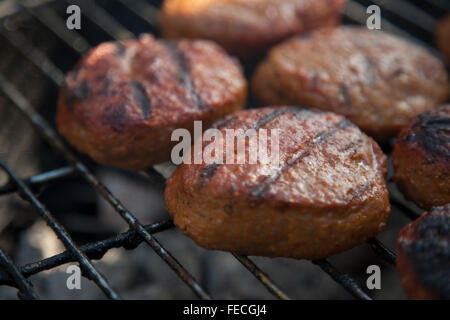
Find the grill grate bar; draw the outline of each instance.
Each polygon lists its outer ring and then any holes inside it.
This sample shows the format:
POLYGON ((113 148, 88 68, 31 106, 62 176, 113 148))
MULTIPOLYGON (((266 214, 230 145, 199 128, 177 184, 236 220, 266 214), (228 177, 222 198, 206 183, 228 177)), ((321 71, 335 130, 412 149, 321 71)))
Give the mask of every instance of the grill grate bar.
POLYGON ((235 254, 232 255, 253 274, 267 289, 269 291, 277 297, 282 300, 290 300, 290 298, 275 285, 269 277, 269 276, 259 269, 255 263, 245 256, 242 256, 235 254))
POLYGON ((155 26, 157 19, 159 11, 159 10, 152 5, 149 4, 140 0, 118 0, 121 4, 129 9, 135 14, 138 16, 148 24, 152 26, 155 26))
MULTIPOLYGON (((21 10, 21 6, 16 2, 19 0, 3 0, 0 4, 0 19, 2 19, 11 15, 15 14, 21 10)), ((30 7, 38 7, 43 6, 55 1, 56 0, 22 0, 28 2, 30 7)))
POLYGON ((446 11, 450 11, 450 4, 448 1, 436 0, 421 0, 423 1, 430 4, 439 9, 446 11))
MULTIPOLYGON (((415 37, 409 33, 398 27, 386 19, 382 17, 381 22, 382 29, 397 35, 405 38, 415 43, 424 47, 434 55, 436 56, 441 57, 441 53, 437 50, 425 42, 415 37)), ((349 1, 347 5, 346 9, 344 13, 345 17, 355 22, 365 25, 366 23, 366 7, 357 2, 353 1, 349 1)))
POLYGON ((16 31, 9 31, 5 29, 0 27, 0 33, 15 47, 19 50, 24 57, 30 61, 36 66, 47 76, 54 82, 59 85, 64 85, 65 79, 63 72, 57 68, 49 58, 41 51, 32 45, 30 43, 20 32, 16 31))
POLYGON ((343 273, 338 270, 330 263, 325 258, 320 260, 315 260, 311 262, 317 265, 332 278, 337 282, 341 284, 348 292, 352 294, 355 298, 363 300, 372 300, 358 285, 351 277, 343 273))
MULTIPOLYGON (((31 187, 38 186, 45 184, 59 181, 63 180, 68 177, 74 175, 75 171, 72 167, 65 167, 53 170, 36 175, 24 180, 25 183, 31 187)), ((392 264, 395 264, 395 254, 376 238, 372 238, 367 241, 376 254, 386 261, 392 264)), ((154 182, 163 182, 165 178, 160 173, 153 169, 149 172, 145 172, 145 174, 149 174, 151 179, 150 180, 154 182)), ((16 188, 13 184, 8 183, 3 186, 0 186, 0 195, 14 192, 16 188)))
POLYGON ((397 207, 404 214, 409 218, 412 220, 415 220, 420 217, 421 214, 416 212, 410 208, 408 203, 405 202, 401 199, 400 198, 393 195, 390 195, 390 199, 391 205, 393 205, 397 207))
POLYGON ((390 264, 395 265, 396 263, 396 255, 382 243, 378 240, 376 238, 372 238, 367 241, 367 242, 371 247, 372 249, 377 255, 390 264))
POLYGON ((95 2, 91 0, 64 0, 69 4, 78 4, 83 8, 82 13, 98 26, 111 36, 113 38, 119 40, 123 40, 130 39, 134 38, 134 34, 125 28, 106 11, 102 8, 95 4, 95 2))
POLYGON ((1 160, 0 163, 0 167, 6 172, 9 177, 16 185, 21 195, 33 205, 40 215, 46 222, 48 226, 52 229, 64 245, 76 259, 89 279, 93 280, 109 299, 119 299, 118 294, 112 289, 107 281, 93 265, 82 251, 77 247, 64 227, 58 223, 52 215, 45 207, 35 196, 27 186, 18 178, 15 175, 1 160))
POLYGON ((391 205, 393 205, 397 207, 403 214, 412 220, 414 220, 418 218, 423 212, 424 211, 413 204, 409 201, 405 199, 404 195, 399 191, 395 184, 389 184, 388 187, 390 201, 391 205))
MULTIPOLYGON (((270 278, 249 259, 245 257, 233 254, 235 258, 239 260, 272 294, 281 299, 289 299, 289 297, 276 286, 270 278)), ((125 246, 121 244, 129 241, 126 237, 136 236, 135 232, 132 231, 114 238, 102 241, 79 248, 87 254, 89 258, 99 259, 102 257, 96 258, 100 252, 116 247, 125 246)), ((57 181, 65 178, 73 174, 74 170, 70 167, 66 167, 59 169, 50 171, 30 178, 24 181, 29 181, 31 186, 57 181)), ((29 276, 44 270, 47 270, 65 263, 70 262, 65 256, 61 257, 57 256, 47 259, 32 264, 21 269, 25 276, 29 276)), ((375 238, 367 241, 376 254, 391 264, 395 264, 395 254, 391 251, 375 238)), ((157 223, 153 225, 144 227, 150 232, 154 233, 168 229, 173 226, 172 220, 169 220, 162 223, 157 223), (168 225, 163 227, 160 225, 168 225)), ((0 186, 0 191, 5 188, 11 188, 9 183, 1 188, 0 186)), ((0 284, 6 279, 0 276, 0 284)), ((155 171, 154 174, 160 174, 155 171)))
POLYGON ((128 224, 132 228, 136 230, 155 251, 188 286, 201 298, 210 300, 210 296, 201 287, 190 273, 152 236, 147 232, 143 226, 105 186, 98 180, 84 164, 80 162, 76 156, 72 153, 56 133, 49 125, 32 107, 23 95, 15 88, 0 74, 0 87, 3 91, 11 100, 14 104, 26 117, 49 144, 59 152, 71 163, 78 173, 98 191, 101 195, 120 215, 128 224))
POLYGON ((434 31, 436 24, 436 19, 424 11, 423 11, 414 5, 404 0, 387 1, 385 0, 371 0, 373 3, 385 8, 411 23, 432 34, 434 31))
POLYGON ((21 273, 4 251, 0 247, 0 265, 6 270, 8 270, 10 276, 15 284, 17 288, 19 288, 20 292, 25 299, 34 300, 38 300, 39 297, 34 289, 21 273))
MULTIPOLYGON (((65 167, 49 171, 36 175, 24 180, 24 182, 27 186, 32 187, 39 186, 47 183, 59 181, 63 180, 75 174, 75 170, 71 167, 65 167)), ((2 186, 0 186, 0 196, 12 193, 17 191, 17 186, 13 183, 9 182, 2 186)))
MULTIPOLYGON (((91 259, 100 260, 107 251, 114 248, 124 248, 130 250, 138 246, 143 240, 136 231, 131 230, 107 239, 87 244, 80 247, 80 250, 91 259)), ((31 263, 19 268, 22 275, 26 278, 43 271, 49 270, 67 263, 76 261, 69 251, 65 251, 61 253, 37 262, 31 263)), ((150 225, 146 225, 145 228, 149 233, 153 234, 167 230, 173 227, 173 224, 171 220, 159 222, 150 225)), ((0 285, 2 284, 13 285, 14 284, 10 276, 0 272, 0 285)))
POLYGON ((50 7, 45 7, 33 8, 29 6, 23 5, 26 11, 48 28, 50 30, 56 34, 59 38, 75 51, 79 54, 83 54, 85 52, 89 49, 90 45, 87 40, 80 36, 76 33, 68 30, 64 21, 61 17, 57 15, 55 11, 50 7))

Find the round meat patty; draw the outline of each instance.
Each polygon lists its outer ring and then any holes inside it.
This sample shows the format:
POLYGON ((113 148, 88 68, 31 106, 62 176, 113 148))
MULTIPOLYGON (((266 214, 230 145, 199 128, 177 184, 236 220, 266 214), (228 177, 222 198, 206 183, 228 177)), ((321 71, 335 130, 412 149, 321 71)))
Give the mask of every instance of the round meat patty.
POLYGON ((437 27, 435 36, 436 40, 436 43, 438 47, 447 59, 448 62, 450 62, 450 14, 448 14, 440 21, 437 27))
MULTIPOLYGON (((352 248, 386 228, 390 208, 385 181, 386 167, 386 158, 375 142, 342 116, 311 109, 296 107, 280 107, 241 111, 226 117, 212 125, 224 134, 229 129, 279 130, 279 164, 256 162, 250 163, 248 153, 244 164, 230 164, 210 163, 180 165, 167 182, 165 193, 166 204, 176 226, 199 245, 208 249, 217 249, 248 255, 318 259, 352 248)), ((227 150, 226 139, 222 150, 227 150)))
POLYGON ((297 37, 287 41, 272 49, 267 59, 258 68, 253 77, 252 84, 253 92, 259 101, 266 105, 286 104, 291 105, 299 104, 334 112, 344 115, 377 140, 382 141, 392 137, 416 115, 446 101, 449 91, 448 76, 442 63, 423 49, 386 33, 355 27, 342 27, 335 29, 325 29, 317 31, 306 37, 297 37))
POLYGON ((420 218, 404 227, 400 232, 397 244, 397 268, 401 277, 403 287, 409 298, 418 300, 429 299, 450 299, 450 204, 434 208, 429 212, 424 213, 420 218))
POLYGON ((423 208, 428 209, 434 206, 438 206, 450 203, 450 105, 445 105, 421 114, 411 122, 411 124, 403 129, 399 135, 393 151, 393 161, 395 172, 393 179, 407 198, 413 201, 423 208))
POLYGON ((246 58, 262 53, 272 45, 295 34, 302 34, 320 27, 338 25, 347 0, 165 0, 163 6, 160 22, 163 35, 170 38, 203 38, 213 40, 219 43, 231 53, 246 58))
POLYGON ((170 150, 174 144, 171 140, 171 134, 174 129, 181 128, 192 130, 194 120, 202 120, 204 126, 208 126, 215 120, 245 106, 247 86, 239 65, 234 59, 229 58, 221 48, 211 42, 182 40, 178 42, 157 40, 150 35, 145 35, 136 40, 113 43, 104 43, 93 49, 79 62, 75 69, 67 75, 66 85, 61 89, 56 122, 59 132, 73 145, 99 163, 115 167, 133 170, 141 170, 170 159, 170 150))

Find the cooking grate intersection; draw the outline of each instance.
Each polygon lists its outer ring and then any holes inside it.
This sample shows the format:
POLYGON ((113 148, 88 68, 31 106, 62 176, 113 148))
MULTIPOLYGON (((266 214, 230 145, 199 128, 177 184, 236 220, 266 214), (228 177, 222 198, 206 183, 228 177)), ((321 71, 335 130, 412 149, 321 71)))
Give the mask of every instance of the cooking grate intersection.
MULTIPOLYGON (((61 153, 70 165, 42 173, 22 180, 4 163, 0 159, 0 166, 9 178, 9 182, 0 187, 0 196, 16 192, 32 205, 63 242, 67 250, 60 254, 19 267, 0 249, 0 285, 7 285, 15 287, 19 290, 19 298, 30 299, 39 298, 28 278, 32 275, 71 262, 78 262, 82 268, 84 276, 95 282, 108 298, 115 299, 121 298, 92 264, 91 260, 100 260, 109 249, 118 248, 133 249, 145 241, 192 290, 199 298, 210 299, 211 297, 185 268, 178 262, 176 258, 159 243, 154 234, 174 228, 171 220, 158 222, 144 226, 134 216, 93 174, 90 170, 65 144, 55 131, 33 107, 26 97, 0 72, 0 89, 11 102, 11 106, 20 111, 34 127, 38 133, 56 152, 61 153), (129 231, 107 239, 87 244, 79 247, 71 240, 70 236, 33 193, 33 187, 61 181, 76 175, 84 178, 108 202, 130 227, 129 231)), ((54 1, 46 0, 34 0, 32 1, 9 1, 11 13, 20 14, 26 13, 44 25, 62 42, 79 55, 83 54, 91 47, 88 39, 81 35, 67 30, 63 19, 52 6, 54 1)), ((57 86, 64 84, 64 72, 40 49, 36 46, 21 32, 3 23, 0 27, 0 32, 23 56, 27 60, 33 64, 57 86)), ((79 4, 83 9, 82 14, 113 40, 123 40, 135 37, 134 33, 128 29, 104 8, 99 2, 82 0, 65 2, 69 4, 79 4)), ((370 2, 379 5, 385 10, 397 15, 413 26, 429 33, 436 22, 437 17, 427 13, 412 1, 401 0, 401 6, 395 5, 388 1, 374 0, 370 2), (411 13, 426 16, 425 20, 413 19, 409 18, 411 13)), ((155 23, 160 1, 130 0, 116 0, 118 4, 129 11, 155 31, 155 23)), ((368 300, 372 298, 348 275, 338 270, 326 259, 311 262, 317 265, 333 279, 356 298, 368 300)), ((290 299, 249 257, 232 255, 245 267, 278 299, 290 299)), ((351 23, 365 23, 367 1, 350 1, 345 14, 345 21, 351 23)), ((430 42, 418 38, 384 18, 382 23, 384 29, 408 38, 426 47, 438 55, 430 42)), ((374 237, 367 242, 379 258, 391 265, 395 265, 395 254, 374 237)), ((390 202, 413 220, 420 213, 394 192, 390 202)), ((449 8, 445 1, 433 0, 425 0, 427 4, 439 11, 449 8)), ((151 178, 161 179, 161 173, 153 168, 144 173, 151 178)))

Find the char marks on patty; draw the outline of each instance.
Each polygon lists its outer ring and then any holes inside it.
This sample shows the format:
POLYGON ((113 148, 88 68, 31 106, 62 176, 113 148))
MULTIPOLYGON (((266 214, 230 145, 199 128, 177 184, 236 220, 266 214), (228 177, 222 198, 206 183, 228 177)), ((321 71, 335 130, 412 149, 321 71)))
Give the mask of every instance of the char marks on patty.
POLYGON ((331 129, 327 131, 321 132, 314 137, 307 145, 307 149, 302 149, 292 154, 292 156, 286 161, 284 165, 280 167, 278 171, 274 174, 269 176, 265 176, 264 179, 255 186, 250 190, 250 197, 257 199, 262 198, 267 191, 271 184, 275 182, 288 170, 304 157, 310 154, 311 150, 322 143, 323 143, 334 134, 339 131, 344 129, 349 126, 354 126, 351 122, 347 120, 343 120, 331 129))
POLYGON ((420 125, 423 130, 423 134, 422 135, 425 147, 430 151, 435 153, 444 157, 450 158, 450 105, 448 105, 429 112, 424 113, 419 116, 420 121, 420 125))
POLYGON ((191 74, 191 69, 190 64, 187 58, 184 53, 179 47, 178 43, 173 41, 167 40, 164 43, 171 53, 178 67, 180 79, 181 83, 182 82, 191 98, 194 103, 194 106, 198 109, 206 109, 207 107, 203 102, 199 96, 192 81, 191 74))
POLYGON ((137 102, 139 107, 141 108, 144 120, 145 119, 147 119, 150 115, 151 109, 152 109, 149 95, 147 94, 146 90, 141 83, 135 80, 133 80, 129 82, 134 91, 134 96, 137 102))
POLYGON ((450 299, 450 204, 448 205, 431 209, 430 213, 425 215, 415 226, 415 234, 417 238, 412 241, 403 242, 401 245, 412 265, 421 282, 438 294, 441 298, 450 299))

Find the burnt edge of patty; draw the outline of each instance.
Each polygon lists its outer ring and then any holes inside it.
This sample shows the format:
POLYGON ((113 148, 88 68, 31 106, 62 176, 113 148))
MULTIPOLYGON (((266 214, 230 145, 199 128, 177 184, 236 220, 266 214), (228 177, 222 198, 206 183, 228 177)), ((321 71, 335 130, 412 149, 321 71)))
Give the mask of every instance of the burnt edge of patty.
POLYGON ((419 118, 421 121, 421 126, 424 132, 424 145, 429 151, 434 152, 445 157, 450 157, 450 116, 443 117, 434 115, 429 113, 426 113, 419 116, 419 118))
POLYGON ((415 227, 415 234, 416 240, 404 242, 401 245, 407 258, 411 263, 420 281, 434 292, 441 298, 450 299, 450 203, 448 205, 431 209, 430 213, 424 216, 415 227))
POLYGON ((404 141, 422 141, 425 148, 433 154, 446 158, 450 158, 450 104, 431 111, 425 112, 419 115, 417 120, 412 127, 411 133, 405 136, 404 141), (447 114, 443 113, 447 112, 447 114))

